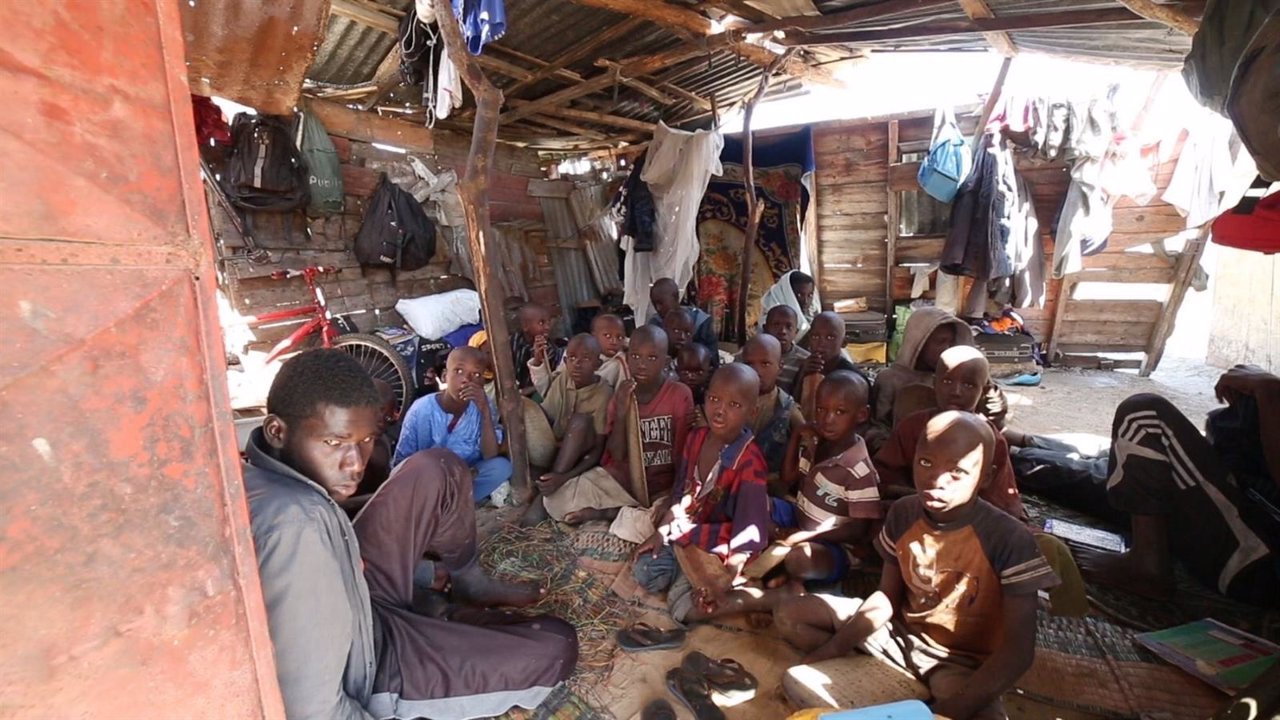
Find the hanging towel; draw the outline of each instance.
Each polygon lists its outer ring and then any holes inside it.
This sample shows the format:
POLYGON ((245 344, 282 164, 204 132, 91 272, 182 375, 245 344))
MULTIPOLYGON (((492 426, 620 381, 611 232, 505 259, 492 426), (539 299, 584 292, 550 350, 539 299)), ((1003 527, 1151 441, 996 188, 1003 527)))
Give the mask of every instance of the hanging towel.
POLYGON ((446 119, 454 109, 461 107, 463 99, 461 78, 454 64, 446 53, 441 53, 438 76, 436 85, 435 112, 436 119, 446 119))

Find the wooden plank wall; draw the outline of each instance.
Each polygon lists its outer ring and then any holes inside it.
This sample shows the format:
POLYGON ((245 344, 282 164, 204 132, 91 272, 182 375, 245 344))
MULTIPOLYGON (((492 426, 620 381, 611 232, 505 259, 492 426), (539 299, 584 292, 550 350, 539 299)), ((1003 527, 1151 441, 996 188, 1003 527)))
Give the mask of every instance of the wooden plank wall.
POLYGON ((1238 363, 1256 364, 1273 373, 1280 373, 1280 255, 1269 255, 1219 246, 1217 250, 1216 278, 1213 293, 1214 318, 1211 326, 1208 350, 1208 362, 1216 367, 1228 368, 1238 363))
MULTIPOLYGON (((253 315, 308 303, 311 297, 303 279, 273 280, 269 276, 275 270, 325 264, 342 268, 337 276, 325 276, 322 286, 332 311, 338 314, 352 313, 358 328, 366 331, 376 326, 401 324, 402 320, 393 308, 397 300, 456 289, 467 284, 464 278, 449 274, 451 261, 448 234, 456 231, 437 224, 437 254, 430 265, 412 272, 399 272, 394 279, 389 269, 361 268, 350 251, 367 203, 383 171, 391 177, 413 177, 405 155, 341 137, 332 137, 341 162, 346 200, 343 214, 308 221, 296 214, 291 232, 284 217, 260 213, 252 220, 256 244, 270 251, 274 262, 257 266, 241 260, 225 263, 219 285, 239 314, 253 315)), ((544 176, 536 154, 500 144, 495 156, 493 183, 490 188, 491 214, 499 239, 510 240, 512 227, 520 231, 541 226, 542 210, 536 198, 528 197, 528 183, 544 176)), ((435 139, 435 155, 414 154, 436 173, 451 168, 461 176, 465 169, 469 139, 439 132, 435 139)), ((210 198, 211 220, 215 236, 224 254, 243 245, 224 212, 210 198)), ((270 344, 291 333, 297 321, 256 329, 256 341, 270 344)), ((464 231, 458 229, 460 240, 465 246, 464 231)))
MULTIPOLYGON (((917 164, 888 165, 888 118, 865 121, 845 121, 815 125, 818 278, 824 306, 842 299, 865 297, 871 310, 885 311, 889 187, 899 190, 913 188, 917 164)), ((1017 169, 1031 187, 1040 225, 1048 279, 1045 308, 1019 309, 1034 337, 1048 344, 1057 330, 1062 347, 1073 352, 1120 352, 1146 349, 1156 323, 1165 308, 1164 298, 1144 301, 1124 300, 1071 301, 1064 314, 1058 308, 1064 281, 1052 279, 1050 271, 1058 217, 1071 179, 1067 165, 1019 157, 1017 169), (1063 327, 1053 327, 1060 316, 1063 327)), ((1185 227, 1175 208, 1157 199, 1144 207, 1125 197, 1115 207, 1115 231, 1105 252, 1085 260, 1086 271, 1070 278, 1073 282, 1135 282, 1171 284, 1174 266, 1150 253, 1150 242, 1176 235, 1185 227)), ((926 149, 932 130, 932 113, 897 117, 900 153, 926 149)), ((933 261, 941 254, 942 237, 898 237, 894 263, 933 261)), ((892 295, 896 303, 910 299, 911 275, 905 267, 894 267, 892 295)), ((1159 169, 1156 178, 1161 193, 1167 186, 1178 154, 1159 169)), ((959 122, 964 132, 972 132, 976 114, 960 113, 959 122)))

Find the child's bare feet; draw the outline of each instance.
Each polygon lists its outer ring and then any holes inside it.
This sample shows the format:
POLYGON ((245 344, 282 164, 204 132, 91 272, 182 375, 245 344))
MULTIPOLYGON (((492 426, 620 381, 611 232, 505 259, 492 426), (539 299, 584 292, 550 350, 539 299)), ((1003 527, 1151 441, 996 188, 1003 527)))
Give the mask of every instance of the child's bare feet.
POLYGON ((1175 592, 1175 582, 1172 567, 1158 558, 1147 558, 1133 551, 1122 553, 1114 553, 1083 548, 1074 550, 1075 558, 1083 576, 1090 581, 1119 588, 1138 595, 1159 600, 1169 599, 1175 592))
POLYGON ((453 597, 460 602, 479 607, 523 607, 537 603, 546 593, 537 582, 511 583, 500 581, 489 576, 476 564, 466 570, 453 575, 453 597))
POLYGON ((542 497, 535 493, 529 505, 521 516, 519 523, 520 527, 533 527, 549 519, 549 514, 545 508, 542 497))

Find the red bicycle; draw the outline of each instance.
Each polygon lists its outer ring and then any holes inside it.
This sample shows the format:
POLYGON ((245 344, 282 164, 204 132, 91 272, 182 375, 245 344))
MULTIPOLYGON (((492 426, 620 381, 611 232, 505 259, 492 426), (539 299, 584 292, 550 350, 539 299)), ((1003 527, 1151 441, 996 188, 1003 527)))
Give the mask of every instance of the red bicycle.
POLYGON ((347 331, 350 326, 344 319, 333 317, 328 308, 322 288, 316 282, 321 275, 339 273, 341 268, 312 266, 297 270, 281 270, 270 273, 270 277, 276 281, 301 277, 305 280, 313 298, 311 304, 245 317, 244 321, 251 327, 256 327, 311 316, 310 320, 299 327, 275 346, 266 357, 267 364, 306 345, 314 334, 318 333, 320 347, 339 349, 351 354, 372 377, 387 382, 395 394, 400 414, 404 412, 412 398, 414 386, 413 376, 404 358, 388 342, 374 335, 347 331))

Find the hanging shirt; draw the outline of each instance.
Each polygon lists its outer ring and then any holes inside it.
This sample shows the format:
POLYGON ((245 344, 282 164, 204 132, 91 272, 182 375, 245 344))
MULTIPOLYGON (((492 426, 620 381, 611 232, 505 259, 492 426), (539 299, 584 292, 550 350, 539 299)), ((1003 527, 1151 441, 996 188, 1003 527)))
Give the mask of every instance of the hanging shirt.
POLYGON ((686 287, 692 278, 700 249, 696 229, 699 206, 711 176, 724 173, 719 157, 725 141, 718 130, 688 132, 672 129, 660 122, 654 132, 641 178, 648 186, 654 198, 656 225, 653 252, 639 252, 632 237, 624 236, 621 245, 626 254, 624 302, 632 308, 637 318, 647 317, 650 310, 649 290, 655 280, 664 277, 672 278, 677 287, 686 287))
POLYGON ((435 104, 436 119, 446 119, 454 109, 461 107, 463 100, 462 84, 460 75, 447 53, 441 53, 437 82, 435 104))
POLYGON ((485 44, 495 41, 502 37, 506 29, 505 6, 503 0, 452 0, 452 7, 461 24, 461 28, 469 50, 474 55, 480 55, 485 44))

